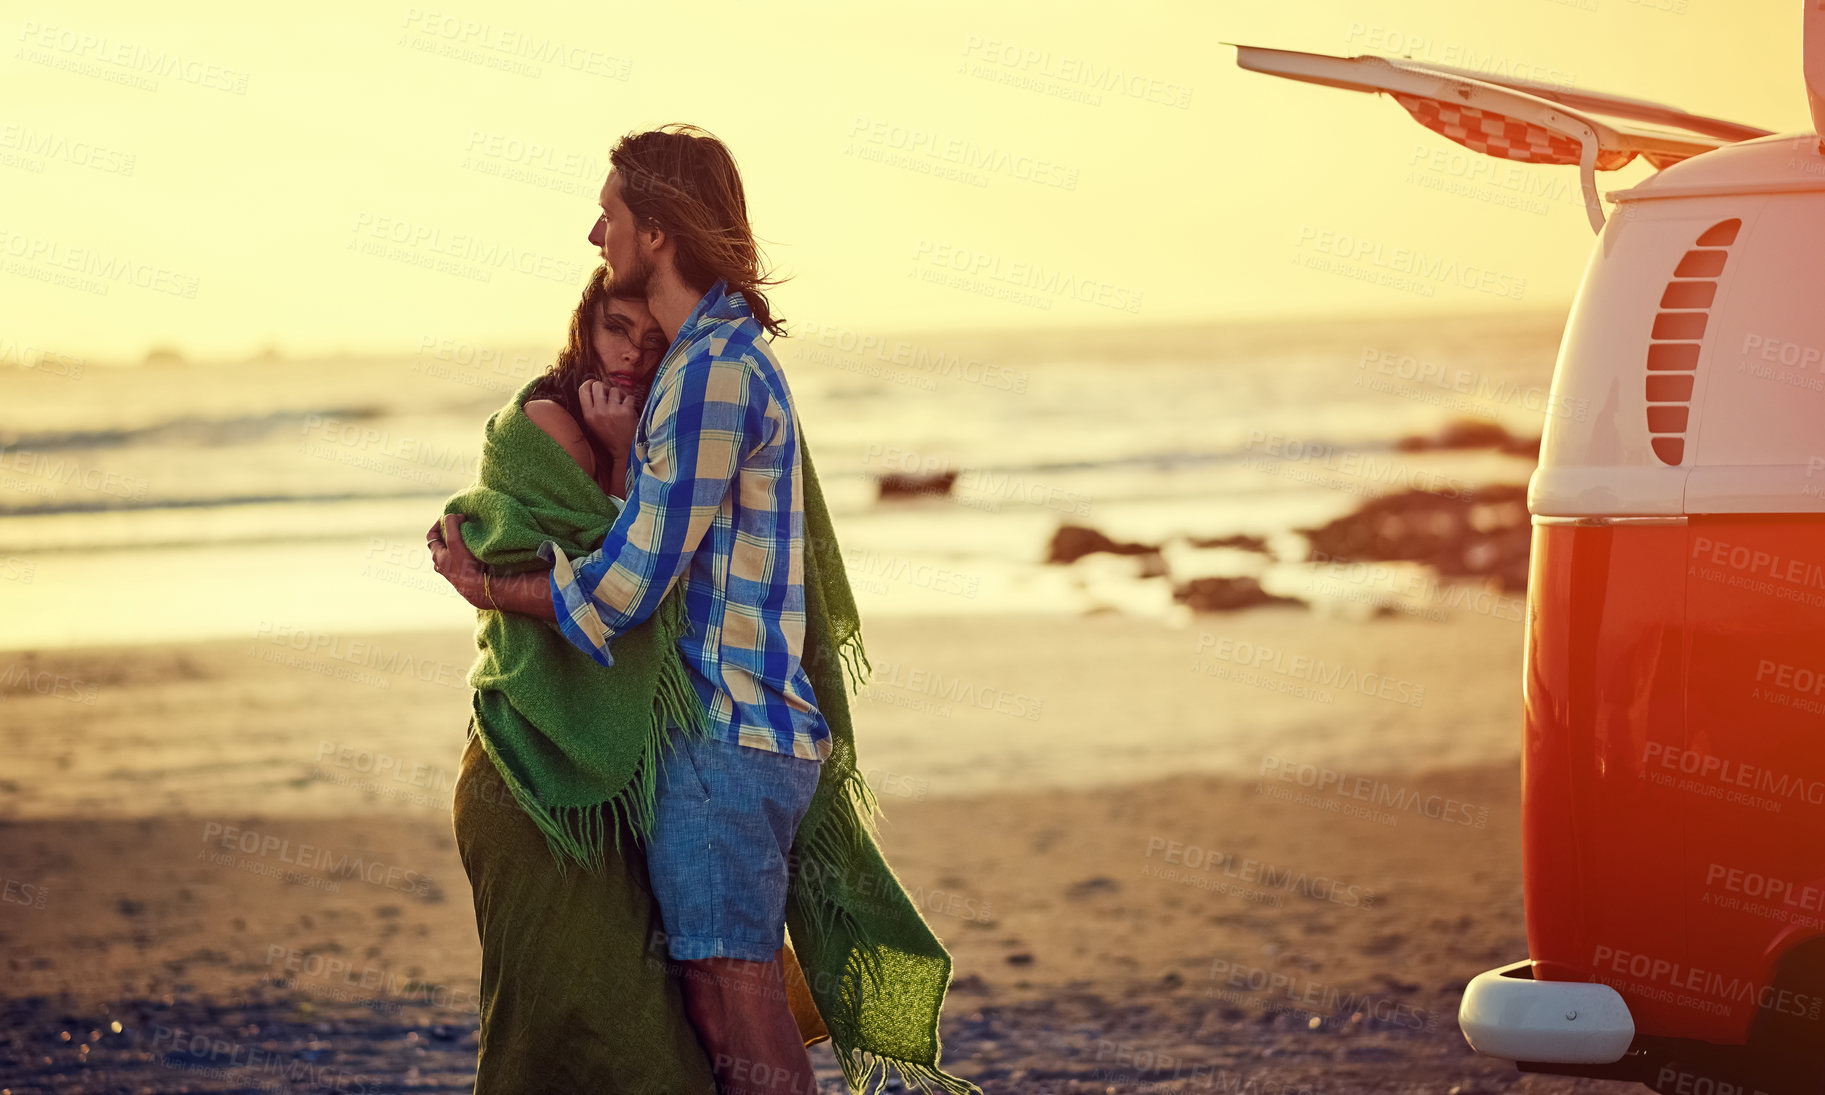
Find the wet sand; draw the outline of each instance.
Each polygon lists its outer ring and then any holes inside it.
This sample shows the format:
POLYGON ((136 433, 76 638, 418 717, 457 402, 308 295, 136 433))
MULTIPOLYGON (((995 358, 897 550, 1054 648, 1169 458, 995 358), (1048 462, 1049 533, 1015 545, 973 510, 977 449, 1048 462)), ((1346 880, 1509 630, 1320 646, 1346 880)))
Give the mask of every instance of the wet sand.
MULTIPOLYGON (((1198 621, 1189 631, 1109 617, 982 622, 888 621, 869 628, 876 665, 911 664, 1043 701, 1036 720, 953 692, 948 716, 885 701, 863 706, 861 753, 881 792, 887 853, 956 961, 944 1029, 946 1066, 994 1091, 1392 1091, 1599 1090, 1595 1083, 1526 1075, 1470 1054, 1454 1024, 1458 995, 1473 974, 1524 955, 1518 834, 1518 626, 1486 616, 1344 624, 1278 608, 1198 621), (1271 677, 1221 678, 1193 667, 1193 645, 1218 634, 1379 673, 1377 685, 1319 684, 1285 660, 1271 677), (997 731, 994 790, 961 776, 960 744, 997 731), (1395 703, 1392 684, 1427 680, 1423 703, 1395 703), (1076 764, 1044 761, 1047 752, 1079 754, 1076 764)), ((461 745, 466 692, 429 678, 379 688, 221 643, 36 654, 0 703, 10 759, 0 840, 0 952, 5 960, 0 1087, 21 1091, 469 1090, 473 1072, 477 951, 469 893, 450 831, 448 782, 461 745), (64 695, 15 686, 63 677, 64 695)), ((427 650, 466 668, 466 635, 373 636, 372 643, 427 650)), ((839 1083, 826 1049, 815 1053, 827 1084, 839 1083)))

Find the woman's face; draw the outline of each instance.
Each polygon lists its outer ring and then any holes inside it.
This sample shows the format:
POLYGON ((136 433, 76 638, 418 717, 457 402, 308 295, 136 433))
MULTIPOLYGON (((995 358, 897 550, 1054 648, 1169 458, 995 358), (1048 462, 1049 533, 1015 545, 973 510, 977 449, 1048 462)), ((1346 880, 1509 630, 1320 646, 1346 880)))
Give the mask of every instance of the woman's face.
POLYGON ((591 345, 605 373, 604 380, 628 392, 638 392, 646 386, 668 346, 668 340, 643 301, 611 297, 598 311, 590 332, 591 345))

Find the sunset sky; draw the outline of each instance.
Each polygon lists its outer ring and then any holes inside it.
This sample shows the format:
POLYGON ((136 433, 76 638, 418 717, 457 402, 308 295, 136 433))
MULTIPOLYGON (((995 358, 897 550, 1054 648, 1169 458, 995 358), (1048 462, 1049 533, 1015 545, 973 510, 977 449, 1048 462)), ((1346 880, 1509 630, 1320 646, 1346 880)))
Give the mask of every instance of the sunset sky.
MULTIPOLYGON (((1244 73, 1224 41, 1339 54, 1392 53, 1642 97, 1781 131, 1809 128, 1800 71, 1800 5, 1792 0, 1320 0, 1150 4, 981 3, 596 5, 561 18, 540 6, 464 0, 447 7, 328 1, 303 5, 68 3, 12 6, 0 68, 0 362, 31 346, 98 360, 137 359, 157 345, 197 358, 242 358, 272 344, 286 354, 409 351, 429 334, 545 344, 557 340, 594 255, 584 238, 615 137, 670 121, 694 121, 727 140, 743 167, 754 222, 790 282, 777 299, 788 319, 881 330, 1144 324, 1206 319, 1564 307, 1574 291, 1591 243, 1572 168, 1520 168, 1500 186, 1463 174, 1468 161, 1389 101, 1244 73), (1509 297, 1443 284, 1430 296, 1302 268, 1301 240, 1326 231, 1488 268, 1516 290, 1509 297), (1087 299, 993 296, 1033 267, 1094 287, 1087 299), (1138 95, 1093 83, 1113 68, 1138 95), (941 280, 954 264, 971 272, 962 286, 941 280), (957 156, 1005 166, 958 167, 957 156)), ((1646 166, 1601 176, 1608 190, 1638 182, 1646 166)))

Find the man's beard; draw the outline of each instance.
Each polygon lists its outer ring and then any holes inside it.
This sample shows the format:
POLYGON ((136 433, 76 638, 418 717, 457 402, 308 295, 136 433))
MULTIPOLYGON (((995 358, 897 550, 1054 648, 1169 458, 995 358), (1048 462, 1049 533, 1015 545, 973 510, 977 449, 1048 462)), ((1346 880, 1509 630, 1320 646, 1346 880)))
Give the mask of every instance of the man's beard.
POLYGON ((615 292, 619 295, 634 297, 643 297, 647 296, 655 269, 654 263, 641 254, 636 246, 629 268, 625 271, 610 267, 614 277, 615 292))

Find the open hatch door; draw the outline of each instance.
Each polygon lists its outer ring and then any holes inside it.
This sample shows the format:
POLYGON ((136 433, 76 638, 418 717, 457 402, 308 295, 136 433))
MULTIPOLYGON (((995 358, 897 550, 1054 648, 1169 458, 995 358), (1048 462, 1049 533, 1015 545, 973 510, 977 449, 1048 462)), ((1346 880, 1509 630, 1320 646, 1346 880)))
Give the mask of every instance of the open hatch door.
POLYGON ((1595 171, 1619 169, 1640 155, 1658 169, 1728 144, 1770 135, 1772 131, 1694 114, 1654 102, 1505 77, 1430 63, 1372 55, 1342 57, 1234 44, 1240 68, 1358 92, 1388 94, 1422 125, 1470 149, 1496 158, 1536 163, 1578 165, 1587 214, 1594 230, 1601 230, 1604 218, 1595 183, 1595 171))

